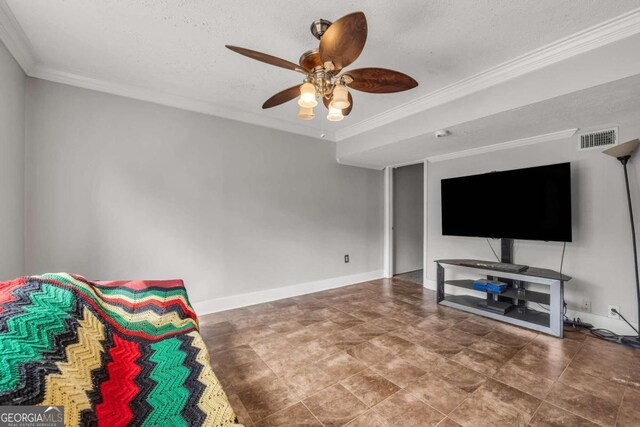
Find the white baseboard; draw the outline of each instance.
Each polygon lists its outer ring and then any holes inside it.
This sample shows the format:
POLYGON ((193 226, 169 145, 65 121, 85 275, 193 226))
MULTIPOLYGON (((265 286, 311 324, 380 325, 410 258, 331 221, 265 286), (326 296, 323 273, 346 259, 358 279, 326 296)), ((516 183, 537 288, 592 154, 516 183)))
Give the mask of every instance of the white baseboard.
POLYGON ((198 316, 241 307, 297 296, 350 285, 371 280, 379 279, 383 277, 383 270, 377 270, 375 271, 367 272, 344 276, 309 282, 283 287, 212 299, 191 303, 198 316))
MULTIPOLYGON (((576 318, 580 318, 581 321, 592 324, 596 328, 600 328, 607 329, 617 334, 632 335, 636 335, 632 328, 627 325, 622 319, 615 319, 593 313, 583 312, 575 310, 567 310, 567 316, 571 319, 576 318)), ((424 288, 436 291, 436 282, 432 280, 428 280, 423 283, 424 288)), ((460 295, 473 294, 463 289, 453 288, 449 293, 453 295, 460 295)), ((639 326, 631 322, 635 328, 639 326)))

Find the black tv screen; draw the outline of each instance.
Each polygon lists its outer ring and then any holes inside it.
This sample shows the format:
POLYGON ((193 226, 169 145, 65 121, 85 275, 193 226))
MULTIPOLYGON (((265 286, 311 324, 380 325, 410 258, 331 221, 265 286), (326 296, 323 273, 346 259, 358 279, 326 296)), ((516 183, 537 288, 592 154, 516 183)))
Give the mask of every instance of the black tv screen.
POLYGON ((452 178, 441 180, 442 216, 442 235, 463 236, 569 242, 572 240, 570 162, 551 165, 452 178))

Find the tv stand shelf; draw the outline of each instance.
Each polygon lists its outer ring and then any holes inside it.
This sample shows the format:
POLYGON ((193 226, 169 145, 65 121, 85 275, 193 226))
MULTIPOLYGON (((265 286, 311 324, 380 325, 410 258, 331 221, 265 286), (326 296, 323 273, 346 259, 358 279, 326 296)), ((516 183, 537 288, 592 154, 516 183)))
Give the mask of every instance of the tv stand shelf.
POLYGON ((436 260, 437 266, 437 303, 443 305, 458 309, 560 337, 563 335, 563 305, 564 283, 572 278, 552 270, 530 267, 523 271, 517 272, 500 270, 499 268, 488 268, 479 264, 486 265, 487 261, 463 259, 436 260), (501 293, 486 292, 486 298, 464 294, 453 295, 445 293, 445 285, 458 289, 480 292, 473 288, 473 280, 467 279, 445 280, 445 269, 473 275, 482 276, 509 283, 508 289, 501 293), (513 303, 513 308, 503 314, 494 311, 486 307, 487 301, 495 301, 513 303), (548 293, 530 290, 526 288, 528 284, 546 285, 550 288, 548 293), (549 312, 527 308, 527 302, 532 302, 549 306, 549 312))
MULTIPOLYGON (((523 293, 518 293, 517 289, 507 288, 508 289, 501 293, 496 293, 486 292, 489 294, 512 298, 517 298, 525 301, 548 305, 550 304, 550 294, 546 293, 527 290, 523 293)), ((446 280, 445 284, 477 291, 473 288, 473 280, 468 280, 446 280)))

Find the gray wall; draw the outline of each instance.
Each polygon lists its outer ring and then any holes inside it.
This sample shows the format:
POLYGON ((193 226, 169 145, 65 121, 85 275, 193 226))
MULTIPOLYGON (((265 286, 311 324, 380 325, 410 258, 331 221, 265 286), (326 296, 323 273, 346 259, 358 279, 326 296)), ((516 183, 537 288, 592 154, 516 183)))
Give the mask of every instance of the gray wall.
MULTIPOLYGON (((471 258, 493 260, 493 255, 484 239, 445 236, 441 235, 440 180, 450 177, 570 161, 572 165, 572 186, 573 242, 567 244, 563 271, 574 278, 565 286, 565 296, 570 309, 578 309, 583 299, 592 301, 592 313, 607 317, 607 305, 619 305, 626 318, 636 323, 637 314, 631 238, 622 167, 614 158, 601 154, 601 150, 577 151, 577 141, 574 137, 565 140, 553 141, 469 157, 428 164, 428 242, 427 251, 428 279, 435 282, 436 272, 432 262, 439 258, 471 258)), ((563 243, 516 240, 514 262, 559 270, 563 243)), ((640 222, 640 155, 630 162, 630 178, 636 210, 636 225, 640 222)), ((620 125, 620 142, 640 137, 640 123, 620 125)), ((492 241, 494 248, 499 251, 499 241, 492 241)))
POLYGON ((25 117, 25 76, 22 70, 2 43, 0 41, 0 199, 2 203, 0 218, 0 280, 10 279, 24 274, 24 154, 25 150, 24 141, 25 117))
POLYGON ((424 219, 423 215, 424 207, 424 193, 423 189, 424 185, 423 164, 419 164, 395 168, 393 179, 393 223, 394 229, 393 233, 394 243, 393 253, 394 259, 394 274, 398 274, 423 269, 423 239, 424 219))
POLYGON ((28 274, 67 270, 94 279, 183 278, 193 302, 382 269, 383 173, 336 164, 335 144, 222 119, 29 78, 27 86, 27 130, 26 265, 28 274), (349 254, 351 262, 345 265, 342 255, 349 254))

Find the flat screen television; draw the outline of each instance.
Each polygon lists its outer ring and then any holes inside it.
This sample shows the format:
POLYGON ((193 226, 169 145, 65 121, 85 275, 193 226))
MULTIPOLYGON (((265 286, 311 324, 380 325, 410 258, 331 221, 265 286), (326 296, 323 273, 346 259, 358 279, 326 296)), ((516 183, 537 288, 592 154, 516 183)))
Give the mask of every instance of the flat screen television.
POLYGON ((441 180, 442 218, 442 231, 443 235, 570 242, 572 238, 570 162, 550 165, 451 178, 441 180))

